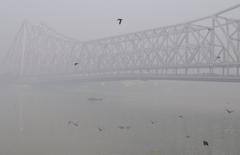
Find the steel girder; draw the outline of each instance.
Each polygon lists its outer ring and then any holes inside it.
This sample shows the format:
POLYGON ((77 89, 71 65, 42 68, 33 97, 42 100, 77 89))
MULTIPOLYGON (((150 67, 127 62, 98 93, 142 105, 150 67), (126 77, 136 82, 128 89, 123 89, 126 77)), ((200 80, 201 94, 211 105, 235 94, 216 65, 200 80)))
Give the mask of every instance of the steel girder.
POLYGON ((228 13, 240 7, 240 4, 228 9, 207 17, 185 23, 153 29, 111 37, 91 41, 81 42, 58 33, 45 25, 34 25, 24 22, 19 32, 11 49, 7 54, 3 61, 6 70, 22 76, 61 75, 77 75, 83 77, 96 77, 96 78, 128 75, 138 78, 148 75, 155 76, 194 77, 201 76, 222 78, 239 77, 240 57, 240 22, 239 18, 229 17, 228 13), (75 67, 73 63, 79 63, 75 67))

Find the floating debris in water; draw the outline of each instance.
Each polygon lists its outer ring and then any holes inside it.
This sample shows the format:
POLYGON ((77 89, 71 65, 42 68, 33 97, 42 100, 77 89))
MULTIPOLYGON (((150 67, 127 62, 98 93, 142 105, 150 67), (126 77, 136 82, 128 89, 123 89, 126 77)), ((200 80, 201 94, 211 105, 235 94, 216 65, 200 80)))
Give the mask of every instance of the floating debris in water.
POLYGON ((91 97, 87 99, 89 100, 87 101, 93 101, 94 102, 99 101, 103 101, 103 98, 99 98, 91 97))

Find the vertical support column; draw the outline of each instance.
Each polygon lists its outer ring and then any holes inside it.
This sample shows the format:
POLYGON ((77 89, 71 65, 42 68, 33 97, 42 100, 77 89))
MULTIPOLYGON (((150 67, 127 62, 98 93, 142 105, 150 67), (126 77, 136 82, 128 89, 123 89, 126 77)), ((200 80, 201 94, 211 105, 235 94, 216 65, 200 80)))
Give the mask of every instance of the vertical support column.
POLYGON ((212 26, 210 38, 210 56, 209 65, 210 73, 213 73, 213 69, 215 62, 214 53, 215 47, 214 49, 215 41, 215 24, 216 16, 212 17, 212 26))
POLYGON ((239 61, 240 57, 240 20, 237 25, 238 25, 237 28, 237 53, 238 51, 237 56, 237 62, 240 63, 240 59, 239 61))
MULTIPOLYGON (((176 33, 174 35, 174 52, 176 52, 178 49, 175 47, 178 47, 178 35, 180 35, 176 33), (176 51, 175 51, 175 50, 176 50, 176 51)), ((177 65, 177 54, 174 54, 174 59, 172 60, 174 60, 173 64, 176 65, 177 65)), ((175 25, 174 30, 176 32, 177 31, 177 27, 175 25)), ((170 61, 170 63, 171 63, 171 62, 170 61)))
POLYGON ((185 35, 186 40, 185 38, 185 45, 186 43, 185 48, 186 46, 185 51, 185 75, 189 74, 188 73, 188 67, 186 66, 190 65, 188 63, 188 59, 189 45, 189 28, 188 25, 186 29, 187 29, 186 35, 185 33, 186 37, 185 35))
POLYGON ((164 67, 164 75, 167 75, 168 73, 167 66, 168 68, 169 51, 169 36, 170 38, 169 34, 167 34, 166 38, 166 42, 167 46, 166 44, 167 51, 166 52, 167 56, 166 56, 165 60, 164 64, 165 62, 164 67))
MULTIPOLYGON (((230 52, 230 46, 229 33, 229 24, 227 24, 228 21, 226 20, 226 33, 227 37, 226 35, 227 39, 227 46, 226 44, 227 48, 226 46, 228 52, 230 52)), ((227 71, 227 77, 229 74, 229 66, 226 67, 227 71)))
POLYGON ((22 42, 22 48, 20 62, 20 76, 21 78, 24 74, 24 69, 25 61, 25 57, 26 43, 26 36, 27 26, 25 21, 22 26, 23 31, 22 34, 23 35, 22 42))
MULTIPOLYGON (((237 53, 238 51, 237 55, 238 53, 237 58, 237 62, 239 65, 240 61, 239 63, 240 49, 240 22, 238 22, 237 31, 237 53)), ((238 77, 239 75, 239 66, 237 66, 236 70, 238 70, 236 72, 238 73, 236 73, 238 77)))

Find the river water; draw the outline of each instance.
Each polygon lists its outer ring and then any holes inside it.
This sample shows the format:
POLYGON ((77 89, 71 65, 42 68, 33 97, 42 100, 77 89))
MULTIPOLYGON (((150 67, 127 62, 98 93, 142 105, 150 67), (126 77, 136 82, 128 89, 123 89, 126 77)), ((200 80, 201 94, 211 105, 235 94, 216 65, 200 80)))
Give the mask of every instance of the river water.
POLYGON ((3 85, 0 89, 0 154, 5 155, 115 155, 239 155, 240 151, 240 84, 236 83, 200 82, 168 81, 126 81, 122 82, 100 82, 46 85, 3 85), (207 141, 209 146, 203 145, 203 141, 207 141))

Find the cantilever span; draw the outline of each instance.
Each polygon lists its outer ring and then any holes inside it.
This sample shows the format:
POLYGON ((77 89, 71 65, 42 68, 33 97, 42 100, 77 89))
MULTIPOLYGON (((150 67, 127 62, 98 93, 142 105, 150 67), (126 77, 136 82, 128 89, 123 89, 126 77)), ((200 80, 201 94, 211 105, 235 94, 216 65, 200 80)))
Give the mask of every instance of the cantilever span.
POLYGON ((134 79, 138 80, 165 79, 183 80, 216 81, 221 81, 240 82, 240 76, 239 72, 240 62, 240 20, 235 11, 240 12, 240 4, 239 4, 210 16, 180 24, 152 29, 121 35, 94 40, 90 41, 80 42, 75 39, 67 37, 42 24, 38 25, 34 25, 24 22, 18 33, 12 46, 2 61, 1 69, 1 73, 6 73, 13 74, 22 78, 47 78, 83 80, 125 80, 134 79))

